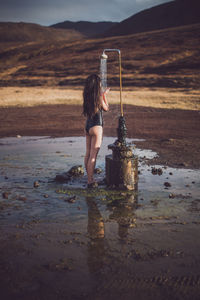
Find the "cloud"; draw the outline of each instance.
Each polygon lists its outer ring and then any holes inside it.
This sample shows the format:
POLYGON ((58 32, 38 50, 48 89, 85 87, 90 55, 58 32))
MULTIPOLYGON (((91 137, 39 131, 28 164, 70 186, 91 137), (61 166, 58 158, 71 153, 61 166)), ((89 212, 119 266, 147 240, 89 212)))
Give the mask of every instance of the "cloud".
POLYGON ((0 0, 0 21, 20 21, 38 23, 44 25, 48 25, 67 20, 76 21, 84 20, 91 21, 101 21, 105 20, 116 21, 120 21, 146 8, 170 1, 171 0, 108 0, 59 0, 0 0))

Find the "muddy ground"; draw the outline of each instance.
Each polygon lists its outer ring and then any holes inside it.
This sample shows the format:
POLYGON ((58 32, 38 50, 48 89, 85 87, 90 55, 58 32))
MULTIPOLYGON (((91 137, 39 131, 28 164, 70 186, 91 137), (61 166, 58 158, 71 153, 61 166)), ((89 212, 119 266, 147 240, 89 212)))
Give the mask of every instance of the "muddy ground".
MULTIPOLYGON (((19 159, 19 166, 12 162, 12 155, 5 156, 0 174, 1 181, 0 198, 0 297, 4 300, 47 300, 105 300, 128 299, 155 300, 198 300, 200 296, 199 220, 200 202, 198 194, 193 194, 199 187, 199 180, 190 178, 191 169, 200 169, 200 141, 199 137, 200 113, 196 111, 154 108, 124 105, 128 137, 146 139, 135 143, 141 148, 155 150, 159 155, 150 164, 162 164, 163 176, 153 175, 150 168, 143 176, 143 187, 147 186, 146 180, 152 176, 156 193, 146 190, 143 197, 137 193, 130 196, 120 192, 120 201, 103 189, 100 194, 94 192, 88 193, 86 189, 65 191, 66 187, 61 185, 52 185, 40 164, 40 159, 45 160, 45 156, 32 157, 33 168, 20 165, 20 153, 14 153, 13 159, 19 159), (168 166, 179 168, 189 168, 182 184, 187 191, 179 190, 175 195, 162 184, 167 180, 175 187, 175 168, 171 172, 168 166), (40 179, 38 188, 33 188, 33 179, 40 179), (135 213, 143 210, 148 212, 147 217, 135 213), (159 213, 159 205, 163 205, 165 213, 159 213), (22 177, 17 175, 21 170, 27 174, 22 177), (171 203, 165 211, 165 201, 171 203), (158 177, 163 182, 159 186, 158 177), (12 171, 7 174, 7 168, 12 171)), ((81 105, 46 105, 45 106, 0 108, 0 137, 25 136, 41 136, 64 137, 84 136, 84 119, 81 113, 81 105)), ((112 105, 109 113, 105 113, 104 135, 116 137, 116 130, 118 119, 118 106, 112 105)), ((63 153, 58 150, 53 154, 67 159, 67 150, 63 153)), ((84 153, 84 145, 80 152, 80 158, 84 153)), ((146 164, 144 156, 141 161, 146 164)), ((0 140, 0 147, 4 147, 0 140)), ((74 144, 70 141, 71 148, 74 144)))
MULTIPOLYGON (((200 112, 197 110, 164 109, 158 108, 124 105, 124 111, 128 133, 128 137, 134 138, 145 139, 145 141, 136 143, 139 147, 154 150, 159 153, 159 157, 151 163, 159 163, 173 166, 191 168, 200 168, 200 134, 199 130, 200 126, 200 112)), ((82 109, 80 105, 44 105, 46 106, 24 107, 16 107, 0 108, 0 137, 6 137, 19 135, 24 136, 82 136, 84 135, 84 125, 85 121, 82 115, 82 109)), ((112 105, 109 112, 104 114, 105 123, 104 128, 104 135, 116 137, 116 130, 118 123, 119 107, 116 105, 112 105)))

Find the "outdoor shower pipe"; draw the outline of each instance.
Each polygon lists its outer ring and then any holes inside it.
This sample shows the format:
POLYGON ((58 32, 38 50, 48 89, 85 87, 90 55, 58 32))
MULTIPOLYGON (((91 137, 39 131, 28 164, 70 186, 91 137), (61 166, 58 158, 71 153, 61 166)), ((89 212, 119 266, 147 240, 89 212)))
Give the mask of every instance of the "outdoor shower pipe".
POLYGON ((123 111, 122 96, 122 76, 121 72, 122 74, 121 61, 121 53, 119 49, 104 49, 103 51, 102 58, 108 59, 107 58, 107 54, 106 56, 105 52, 118 52, 119 56, 119 67, 120 83, 120 108, 122 118, 123 116, 123 111))

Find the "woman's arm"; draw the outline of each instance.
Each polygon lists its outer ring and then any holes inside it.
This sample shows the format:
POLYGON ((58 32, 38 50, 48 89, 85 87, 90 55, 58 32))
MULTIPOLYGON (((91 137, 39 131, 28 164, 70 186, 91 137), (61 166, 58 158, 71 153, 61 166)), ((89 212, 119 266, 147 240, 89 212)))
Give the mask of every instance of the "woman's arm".
POLYGON ((109 89, 108 87, 102 95, 101 101, 101 105, 104 111, 108 111, 109 110, 109 106, 108 101, 106 95, 110 90, 110 88, 109 89))

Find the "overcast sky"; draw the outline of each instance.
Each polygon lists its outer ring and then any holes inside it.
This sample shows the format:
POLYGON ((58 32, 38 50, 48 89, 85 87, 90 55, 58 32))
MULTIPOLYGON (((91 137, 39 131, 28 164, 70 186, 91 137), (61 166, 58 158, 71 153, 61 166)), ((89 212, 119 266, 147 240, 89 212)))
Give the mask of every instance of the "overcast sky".
POLYGON ((37 23, 43 25, 50 25, 67 20, 74 21, 78 21, 82 20, 87 21, 121 21, 134 14, 144 9, 161 4, 167 2, 171 0, 0 0, 0 21, 8 21, 17 22, 21 21, 26 22, 37 23))

